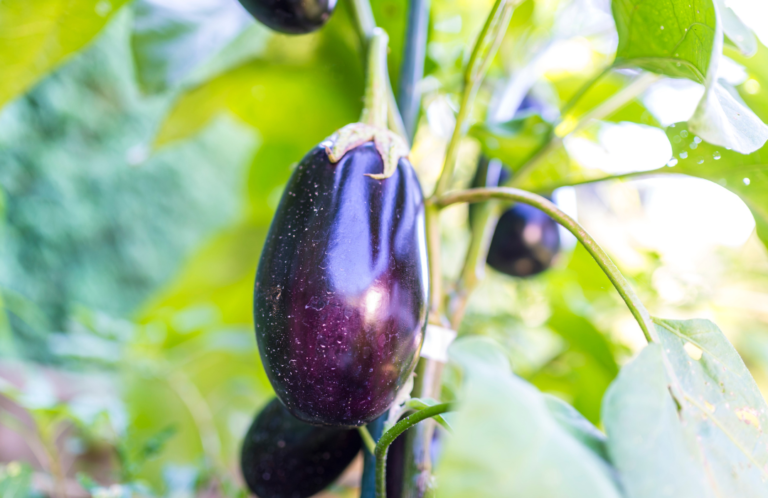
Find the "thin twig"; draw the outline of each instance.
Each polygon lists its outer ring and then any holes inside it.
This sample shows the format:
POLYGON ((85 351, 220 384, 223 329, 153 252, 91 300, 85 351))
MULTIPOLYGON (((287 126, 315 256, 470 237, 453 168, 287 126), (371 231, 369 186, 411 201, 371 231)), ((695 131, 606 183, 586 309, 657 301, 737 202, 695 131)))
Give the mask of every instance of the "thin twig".
POLYGON ((515 202, 520 202, 534 206, 548 215, 570 231, 584 246, 612 282, 640 326, 648 342, 659 342, 649 313, 627 281, 610 258, 583 227, 546 198, 523 190, 506 187, 496 188, 485 188, 471 189, 449 193, 437 199, 434 204, 441 207, 463 202, 479 202, 491 199, 497 199, 515 202))

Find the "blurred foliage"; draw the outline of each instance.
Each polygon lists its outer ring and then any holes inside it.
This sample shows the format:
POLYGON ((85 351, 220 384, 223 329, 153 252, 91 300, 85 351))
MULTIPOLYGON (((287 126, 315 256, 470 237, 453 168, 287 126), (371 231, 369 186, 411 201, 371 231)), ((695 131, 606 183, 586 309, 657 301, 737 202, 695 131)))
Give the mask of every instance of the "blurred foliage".
MULTIPOLYGON (((187 6, 164 0, 136 0, 119 11, 123 2, 42 2, 0 1, 0 106, 0 174, 0 354, 0 438, 9 438, 0 455, 0 495, 19 497, 60 484, 97 496, 243 496, 237 463, 240 441, 255 413, 273 396, 256 351, 251 322, 252 286, 261 246, 291 169, 311 147, 360 115, 364 77, 359 38, 343 1, 325 29, 299 38, 276 34, 253 22, 234 0, 203 0, 187 6), (21 20, 42 16, 24 51, 14 49, 21 20), (65 3, 69 6, 55 24, 50 9, 65 3), (92 39, 92 45, 49 74, 92 39)), ((533 279, 512 279, 491 270, 470 300, 454 358, 445 375, 444 399, 460 398, 470 406, 456 417, 459 435, 448 444, 438 473, 450 496, 469 496, 464 486, 475 477, 500 497, 509 487, 499 476, 522 469, 527 460, 508 448, 529 448, 547 455, 516 476, 532 476, 518 492, 584 491, 586 497, 617 495, 601 425, 605 416, 604 397, 621 368, 641 348, 642 334, 605 276, 582 247, 567 245, 553 269, 533 279), (569 471, 561 481, 538 479, 560 464, 569 471), (486 431, 491 422, 505 429, 498 434, 486 431)), ((684 69, 658 58, 668 47, 673 26, 665 23, 665 36, 645 45, 635 30, 616 32, 608 3, 584 0, 527 0, 518 7, 472 113, 472 131, 463 143, 454 187, 470 182, 480 150, 517 169, 536 155, 538 163, 520 179, 520 186, 547 194, 557 187, 626 175, 583 162, 571 152, 565 134, 598 143, 604 123, 636 123, 662 132, 662 121, 640 93, 615 103, 639 78, 636 68, 609 72, 593 82, 617 53, 622 63, 680 77, 684 69), (517 116, 518 105, 529 96, 543 105, 517 116)), ((620 180, 577 188, 579 219, 613 255, 651 310, 684 319, 695 314, 717 317, 745 357, 761 388, 768 386, 768 257, 754 237, 740 248, 720 248, 695 261, 695 272, 646 246, 629 232, 639 215, 628 206, 635 197, 641 211, 645 187, 620 180)), ((492 1, 433 0, 421 122, 412 158, 427 192, 439 173, 461 86, 460 70, 492 1)), ((681 173, 714 181, 743 198, 756 218, 759 236, 768 244, 763 149, 745 156, 699 139, 681 122, 665 130, 676 161, 652 173, 681 173)), ((752 59, 728 47, 725 53, 743 66, 747 77, 735 89, 760 118, 768 120, 768 50, 760 43, 752 59)), ((442 213, 444 274, 458 274, 468 241, 466 207, 455 207, 442 213)), ((406 0, 372 1, 375 18, 391 35, 390 74, 396 82, 404 44, 406 0)), ((700 58, 708 37, 692 37, 680 57, 688 74, 703 82, 709 62, 700 58)), ((353 496, 360 468, 354 467, 327 496, 353 496)))

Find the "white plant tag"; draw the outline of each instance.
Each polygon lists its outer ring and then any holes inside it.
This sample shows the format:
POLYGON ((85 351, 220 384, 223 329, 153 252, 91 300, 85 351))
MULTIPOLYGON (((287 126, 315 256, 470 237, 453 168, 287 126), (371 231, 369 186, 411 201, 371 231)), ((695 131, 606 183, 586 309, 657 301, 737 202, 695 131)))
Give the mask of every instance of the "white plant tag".
POLYGON ((457 332, 450 329, 430 324, 428 324, 426 330, 424 342, 421 352, 421 357, 430 359, 444 363, 448 362, 448 357, 447 350, 450 345, 457 336, 457 332))

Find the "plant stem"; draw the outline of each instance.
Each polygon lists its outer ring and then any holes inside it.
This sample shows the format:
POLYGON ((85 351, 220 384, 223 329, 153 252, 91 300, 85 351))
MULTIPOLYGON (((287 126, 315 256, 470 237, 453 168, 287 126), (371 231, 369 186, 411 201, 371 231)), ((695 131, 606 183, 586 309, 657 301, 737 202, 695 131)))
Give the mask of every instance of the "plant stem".
MULTIPOLYGON (((376 473, 377 459, 374 448, 373 452, 367 450, 363 452, 364 458, 364 466, 361 484, 361 491, 360 498, 375 498, 376 494, 376 473)), ((367 425, 367 429, 373 440, 378 441, 382 436, 384 425, 389 414, 386 413, 367 425)))
POLYGON ((415 132, 419 113, 421 96, 417 86, 423 77, 426 48, 430 6, 430 0, 409 0, 408 21, 403 59, 400 72, 398 104, 402 114, 405 128, 409 139, 413 139, 415 132))
POLYGON ((513 5, 519 4, 521 0, 496 0, 494 5, 475 44, 464 74, 462 97, 453 133, 447 148, 445 160, 442 172, 435 189, 434 196, 439 196, 448 190, 456 165, 460 142, 466 130, 468 117, 481 83, 503 37, 510 19, 513 5))
MULTIPOLYGON (((349 0, 353 15, 353 19, 359 33, 364 53, 367 53, 367 48, 376 28, 376 24, 370 4, 368 0, 349 0)), ((387 106, 387 121, 389 128, 405 139, 407 143, 410 143, 407 136, 401 115, 398 109, 391 83, 387 72, 386 76, 387 106)))
POLYGON ((368 47, 367 70, 366 85, 364 99, 365 104, 361 115, 360 122, 385 129, 387 125, 387 64, 388 35, 380 28, 374 28, 368 47))
POLYGON ((640 326, 648 342, 658 342, 656 332, 648 312, 632 288, 610 258, 588 233, 579 224, 546 198, 526 191, 507 187, 497 188, 482 188, 459 191, 450 193, 439 198, 434 202, 437 206, 442 207, 461 202, 471 202, 486 201, 490 199, 498 199, 529 204, 544 212, 571 232, 584 246, 612 282, 640 326))
POLYGON ((375 449, 376 443, 373 438, 371 434, 365 426, 362 426, 357 428, 359 432, 365 446, 368 451, 373 454, 375 449))
POLYGON ((470 243, 460 277, 456 285, 455 295, 451 298, 450 314, 451 329, 458 330, 464 314, 469 297, 484 276, 485 262, 493 232, 498 220, 498 207, 496 202, 483 202, 476 211, 476 215, 473 220, 470 243))
POLYGON ((421 410, 403 419, 382 435, 375 449, 376 463, 376 498, 386 498, 386 459, 388 448, 397 437, 418 423, 424 420, 451 410, 452 406, 448 403, 442 403, 421 410))

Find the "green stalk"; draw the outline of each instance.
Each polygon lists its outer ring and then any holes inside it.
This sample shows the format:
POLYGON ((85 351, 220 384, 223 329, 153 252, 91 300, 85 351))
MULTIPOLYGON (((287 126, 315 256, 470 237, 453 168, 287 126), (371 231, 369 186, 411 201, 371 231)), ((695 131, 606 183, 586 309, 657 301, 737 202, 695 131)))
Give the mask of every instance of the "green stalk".
POLYGON ((360 435, 362 439, 366 449, 372 454, 374 453, 376 444, 370 432, 365 426, 362 426, 357 428, 360 435))
MULTIPOLYGON (((350 6, 353 15, 353 19, 358 31, 364 51, 367 51, 368 44, 374 33, 376 25, 372 10, 368 0, 350 0, 350 6)), ((387 122, 390 129, 399 135, 410 144, 397 104, 387 72, 385 82, 388 102, 387 111, 387 122)))
POLYGON ((442 403, 421 410, 403 419, 382 435, 375 449, 376 463, 376 498, 386 498, 386 459, 388 448, 397 437, 418 423, 424 420, 449 411, 452 409, 452 405, 448 403, 442 403))
POLYGON ((571 232, 585 247, 611 281, 640 326, 648 342, 659 342, 649 313, 640 300, 633 289, 610 258, 588 233, 574 220, 546 198, 526 191, 507 187, 497 188, 485 188, 471 189, 449 193, 435 200, 435 204, 441 208, 456 203, 467 202, 471 203, 496 199, 515 202, 521 202, 535 207, 547 214, 571 232))
POLYGON ((388 107, 387 96, 387 54, 389 38, 385 31, 380 28, 374 28, 369 45, 367 63, 367 74, 364 98, 364 107, 361 115, 360 122, 382 128, 387 128, 387 111, 388 107))
POLYGON ((487 70, 497 51, 510 20, 513 6, 517 4, 522 0, 496 0, 494 5, 475 44, 464 74, 462 97, 453 133, 447 148, 445 160, 442 172, 435 189, 434 195, 438 196, 446 192, 450 185, 458 156, 458 152, 461 139, 466 131, 467 121, 477 93, 487 70))

